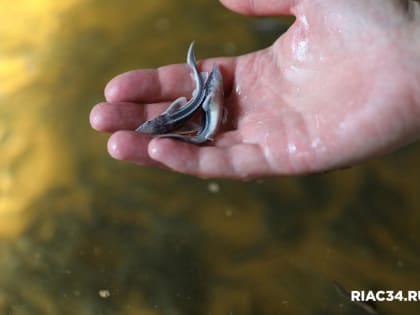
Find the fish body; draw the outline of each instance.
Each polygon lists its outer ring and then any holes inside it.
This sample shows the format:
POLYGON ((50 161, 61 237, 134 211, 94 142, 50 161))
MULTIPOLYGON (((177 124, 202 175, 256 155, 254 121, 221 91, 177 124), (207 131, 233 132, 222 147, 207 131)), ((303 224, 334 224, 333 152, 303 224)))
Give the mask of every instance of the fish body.
POLYGON ((190 67, 192 71, 195 83, 195 89, 190 100, 184 104, 180 103, 179 98, 169 105, 168 109, 160 115, 141 124, 135 131, 155 135, 166 133, 172 131, 191 118, 200 107, 205 97, 205 85, 204 83, 207 77, 207 73, 200 74, 197 67, 194 49, 195 42, 192 42, 189 47, 187 55, 187 63, 190 67))
POLYGON ((158 137, 162 137, 175 138, 187 142, 195 144, 203 143, 209 140, 211 141, 219 126, 222 119, 223 113, 224 90, 223 89, 223 78, 218 67, 215 63, 206 84, 205 89, 205 97, 201 106, 203 111, 203 125, 196 135, 192 136, 187 136, 175 133, 160 134, 158 137))

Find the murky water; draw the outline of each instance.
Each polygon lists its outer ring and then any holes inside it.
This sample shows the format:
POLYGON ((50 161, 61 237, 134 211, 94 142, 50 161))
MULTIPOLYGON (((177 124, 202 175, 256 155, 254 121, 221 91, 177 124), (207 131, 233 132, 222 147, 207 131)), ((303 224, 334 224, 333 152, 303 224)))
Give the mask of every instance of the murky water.
MULTIPOLYGON (((238 16, 226 10, 217 1, 135 1, 23 0, 15 2, 0 2, 1 17, 0 30, 0 314, 16 315, 59 314, 259 314, 368 314, 366 310, 346 299, 337 289, 335 282, 346 289, 367 289, 420 290, 420 205, 418 159, 420 145, 414 145, 390 156, 353 169, 322 175, 294 178, 283 178, 247 183, 228 181, 207 181, 159 170, 141 168, 111 159, 106 152, 106 136, 90 130, 88 115, 92 105, 102 100, 103 87, 112 76, 130 69, 184 62, 186 46, 196 38, 198 58, 245 53, 269 45, 292 19, 261 19, 238 16)), ((414 314, 419 303, 384 302, 377 305, 379 314, 414 314)))

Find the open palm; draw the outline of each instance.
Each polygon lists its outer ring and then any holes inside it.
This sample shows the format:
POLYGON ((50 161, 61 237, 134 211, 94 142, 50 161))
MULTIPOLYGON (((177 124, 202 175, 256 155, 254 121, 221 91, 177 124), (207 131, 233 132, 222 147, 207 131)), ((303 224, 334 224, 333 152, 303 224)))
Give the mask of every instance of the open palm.
POLYGON ((418 138, 420 129, 420 115, 419 92, 413 85, 419 74, 419 37, 414 34, 419 24, 419 9, 414 2, 384 1, 379 9, 376 1, 359 0, 297 1, 253 1, 253 7, 249 7, 250 1, 224 0, 226 5, 237 11, 250 14, 295 14, 296 22, 273 45, 263 50, 234 58, 219 58, 200 61, 200 71, 210 71, 214 62, 219 63, 225 82, 225 106, 228 111, 228 122, 222 126, 214 141, 204 146, 197 146, 172 139, 154 138, 133 131, 141 122, 157 115, 176 97, 190 94, 194 87, 187 65, 171 65, 156 69, 130 71, 115 78, 106 87, 107 102, 96 105, 91 113, 91 124, 96 130, 113 132, 108 144, 109 152, 113 157, 143 165, 166 167, 180 172, 206 177, 252 178, 261 176, 301 174, 322 171, 351 165, 362 160, 394 149, 418 138))

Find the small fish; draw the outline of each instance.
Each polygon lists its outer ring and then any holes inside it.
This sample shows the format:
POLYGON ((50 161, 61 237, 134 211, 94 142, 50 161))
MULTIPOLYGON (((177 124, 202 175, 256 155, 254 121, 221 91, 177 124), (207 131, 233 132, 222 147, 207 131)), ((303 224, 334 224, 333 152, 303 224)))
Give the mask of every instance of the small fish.
POLYGON ((169 105, 168 109, 160 115, 141 124, 135 131, 155 135, 172 131, 180 125, 192 117, 200 107, 205 97, 204 83, 207 78, 207 73, 199 73, 196 63, 194 48, 195 42, 193 41, 189 47, 187 55, 187 63, 190 67, 192 71, 196 86, 191 98, 188 102, 184 103, 184 98, 179 98, 169 105))
POLYGON ((224 97, 223 82, 223 78, 217 65, 218 64, 214 64, 213 69, 206 83, 205 92, 205 98, 202 105, 203 113, 203 125, 196 135, 192 136, 186 136, 175 133, 171 133, 158 135, 158 137, 166 137, 179 139, 183 141, 195 144, 203 143, 209 140, 211 141, 219 126, 223 115, 223 103, 224 97))

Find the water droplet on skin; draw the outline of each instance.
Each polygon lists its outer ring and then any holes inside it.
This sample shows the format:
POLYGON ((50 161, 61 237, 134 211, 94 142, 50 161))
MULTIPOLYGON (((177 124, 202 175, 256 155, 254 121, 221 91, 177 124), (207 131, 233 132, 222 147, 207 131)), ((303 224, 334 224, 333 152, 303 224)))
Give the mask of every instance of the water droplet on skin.
POLYGON ((311 145, 312 148, 317 148, 321 143, 320 139, 318 138, 316 138, 312 140, 311 145))
POLYGON ((299 19, 299 23, 302 28, 300 32, 302 33, 296 38, 292 47, 295 58, 299 61, 302 62, 306 59, 308 51, 308 43, 307 34, 309 27, 308 22, 305 16, 301 16, 299 19))
POLYGON ((235 91, 238 96, 240 96, 242 92, 241 93, 241 89, 240 84, 237 83, 235 87, 235 91))
POLYGON ((291 153, 295 153, 297 148, 296 149, 296 145, 293 143, 289 143, 288 146, 288 152, 291 153))
POLYGON ((305 40, 306 41, 302 41, 298 42, 295 48, 295 56, 298 61, 303 62, 305 59, 307 54, 308 48, 308 42, 305 40))

